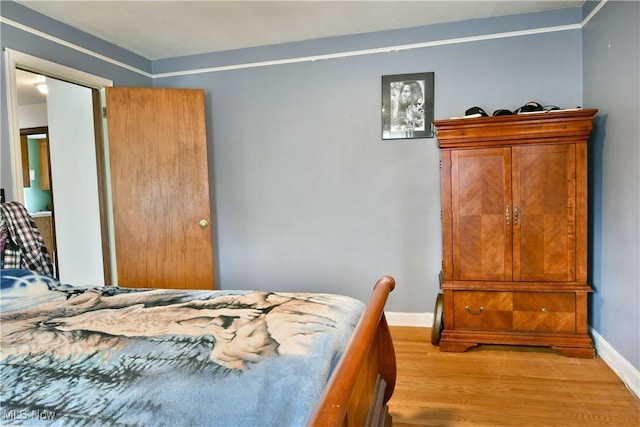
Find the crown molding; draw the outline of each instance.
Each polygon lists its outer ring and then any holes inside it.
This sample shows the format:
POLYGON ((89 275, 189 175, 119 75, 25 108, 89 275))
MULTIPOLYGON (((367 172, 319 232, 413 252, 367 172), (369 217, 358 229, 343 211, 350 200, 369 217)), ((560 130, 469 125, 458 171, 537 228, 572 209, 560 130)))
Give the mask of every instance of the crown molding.
POLYGON ((15 21, 0 16, 0 22, 74 50, 150 78, 155 79, 197 74, 210 73, 242 69, 255 68, 305 62, 311 62, 368 55, 382 54, 430 47, 468 43, 490 40, 582 29, 602 8, 609 0, 601 0, 591 13, 580 23, 548 27, 544 27, 517 31, 503 32, 474 36, 415 43, 377 48, 338 52, 329 54, 295 57, 277 60, 253 62, 184 70, 180 71, 154 74, 145 71, 91 50, 77 45, 15 21))

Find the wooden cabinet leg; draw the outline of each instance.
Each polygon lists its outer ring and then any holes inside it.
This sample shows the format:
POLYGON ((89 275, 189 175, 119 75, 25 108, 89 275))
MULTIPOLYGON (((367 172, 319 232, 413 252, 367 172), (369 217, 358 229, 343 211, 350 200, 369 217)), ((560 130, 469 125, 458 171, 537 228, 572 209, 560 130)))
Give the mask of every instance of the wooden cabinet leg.
POLYGON ((593 348, 564 347, 560 346, 552 346, 553 349, 556 350, 569 357, 584 358, 595 358, 595 349, 593 348))

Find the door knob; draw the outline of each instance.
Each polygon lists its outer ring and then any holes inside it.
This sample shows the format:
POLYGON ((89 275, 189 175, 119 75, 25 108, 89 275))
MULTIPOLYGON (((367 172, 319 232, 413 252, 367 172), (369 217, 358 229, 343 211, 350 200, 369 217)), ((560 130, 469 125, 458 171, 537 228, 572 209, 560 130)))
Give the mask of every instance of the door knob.
POLYGON ((209 223, 208 222, 207 220, 203 219, 199 221, 199 227, 203 229, 207 227, 209 223))

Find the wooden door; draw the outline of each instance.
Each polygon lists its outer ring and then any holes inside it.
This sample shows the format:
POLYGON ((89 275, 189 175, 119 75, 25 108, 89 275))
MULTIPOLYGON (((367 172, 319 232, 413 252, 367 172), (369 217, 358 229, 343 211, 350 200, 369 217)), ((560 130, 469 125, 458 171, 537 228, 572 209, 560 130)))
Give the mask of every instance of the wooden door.
POLYGON ((128 287, 214 289, 212 245, 210 222, 209 185, 204 104, 204 92, 199 90, 144 88, 106 88, 108 138, 114 218, 115 245, 118 285, 128 287))
POLYGON ((576 161, 574 144, 515 146, 512 153, 513 167, 514 243, 514 281, 575 281, 576 241, 576 161))
POLYGON ((454 280, 491 280, 506 281, 511 280, 512 248, 511 226, 509 216, 511 211, 510 170, 510 148, 488 148, 487 149, 453 150, 451 156, 452 211, 453 229, 453 272, 454 280))
POLYGON ((46 138, 37 139, 38 146, 39 160, 40 171, 41 189, 44 190, 51 190, 50 175, 50 170, 49 147, 48 138, 44 137, 46 138))

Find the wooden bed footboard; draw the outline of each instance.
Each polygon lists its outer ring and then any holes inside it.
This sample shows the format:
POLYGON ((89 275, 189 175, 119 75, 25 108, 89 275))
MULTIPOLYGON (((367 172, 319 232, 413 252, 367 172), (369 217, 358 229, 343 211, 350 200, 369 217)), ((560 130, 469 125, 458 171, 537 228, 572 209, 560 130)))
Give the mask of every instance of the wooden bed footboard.
POLYGON ((391 425, 391 419, 386 405, 393 393, 396 376, 396 364, 394 348, 384 313, 384 307, 389 294, 395 287, 395 280, 389 276, 383 276, 376 283, 371 298, 346 350, 334 370, 319 404, 309 422, 309 426, 372 426, 391 425))

